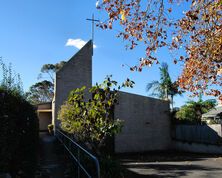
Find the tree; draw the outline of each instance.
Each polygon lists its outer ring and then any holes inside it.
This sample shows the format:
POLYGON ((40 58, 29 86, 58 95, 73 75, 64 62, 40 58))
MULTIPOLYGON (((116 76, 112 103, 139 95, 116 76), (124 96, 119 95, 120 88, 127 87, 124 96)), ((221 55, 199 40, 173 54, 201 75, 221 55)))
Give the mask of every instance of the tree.
POLYGON ((54 64, 44 64, 41 69, 41 73, 38 78, 42 78, 42 74, 46 74, 49 76, 50 80, 45 80, 38 82, 30 87, 29 91, 25 94, 27 98, 27 99, 30 103, 35 105, 36 104, 47 102, 51 102, 53 98, 54 94, 54 77, 55 73, 61 69, 65 64, 66 63, 65 61, 61 61, 61 62, 54 64))
POLYGON ((0 79, 0 87, 4 89, 5 90, 9 91, 14 92, 20 95, 23 95, 23 88, 21 79, 19 74, 13 72, 11 62, 8 66, 3 62, 2 57, 0 57, 0 61, 1 73, 2 75, 0 79))
MULTIPOLYGON (((106 139, 120 132, 122 125, 122 121, 114 117, 113 112, 114 107, 118 101, 118 91, 114 88, 112 92, 110 88, 117 86, 117 82, 111 79, 111 77, 107 77, 105 81, 101 85, 95 84, 97 85, 91 87, 88 92, 92 94, 92 98, 87 101, 85 97, 86 87, 79 88, 71 91, 67 101, 61 107, 58 118, 61 120, 61 128, 67 132, 74 134, 77 140, 87 144, 91 150, 95 153, 100 156, 102 152, 101 149, 104 146, 106 139)), ((121 87, 132 87, 134 83, 128 79, 121 87)))
POLYGON ((187 121, 192 123, 196 123, 200 124, 201 123, 201 119, 202 115, 203 114, 207 112, 214 107, 215 107, 216 103, 214 100, 209 100, 203 101, 200 96, 200 98, 197 102, 193 101, 188 101, 186 105, 182 106, 178 112, 176 114, 176 118, 183 121, 187 121))
POLYGON ((48 74, 49 77, 52 83, 54 83, 54 77, 55 73, 61 69, 66 63, 66 61, 60 61, 59 63, 53 64, 44 64, 41 69, 41 74, 40 72, 39 78, 42 78, 42 74, 48 74))
POLYGON ((37 163, 37 155, 38 133, 38 120, 34 108, 25 100, 20 77, 16 72, 12 72, 12 64, 7 65, 3 63, 2 59, 0 57, 0 72, 3 74, 0 77, 0 128, 1 132, 0 137, 0 172, 6 173, 10 173, 11 177, 33 177, 37 163))
POLYGON ((53 98, 54 92, 54 86, 52 82, 45 80, 40 82, 39 82, 31 86, 28 92, 26 93, 26 97, 29 102, 34 105, 37 104, 47 102, 51 102, 53 98))
MULTIPOLYGON (((191 92, 195 95, 202 93, 215 96, 222 96, 221 85, 222 87, 222 37, 222 20, 221 22, 222 14, 222 0, 198 0, 186 1, 190 3, 190 8, 181 19, 173 19, 172 15, 171 15, 176 3, 187 3, 183 0, 179 1, 170 0, 166 1, 162 0, 148 0, 144 1, 140 0, 103 0, 96 8, 101 9, 108 13, 108 19, 104 23, 96 24, 103 29, 112 29, 114 23, 118 21, 122 29, 117 36, 130 43, 127 46, 131 49, 135 48, 142 41, 146 46, 145 57, 140 59, 140 64, 131 68, 131 70, 136 70, 141 71, 143 67, 152 65, 153 63, 160 63, 154 53, 158 48, 166 47, 171 51, 177 50, 179 54, 185 51, 185 55, 179 55, 175 52, 172 60, 176 63, 179 62, 183 63, 183 70, 181 75, 178 79, 179 85, 181 88, 191 92)), ((182 5, 181 6, 181 11, 183 11, 182 5)))
POLYGON ((176 82, 172 82, 169 74, 168 67, 167 63, 162 63, 160 69, 159 67, 160 73, 160 81, 152 81, 152 82, 147 84, 146 89, 148 93, 150 90, 154 91, 150 94, 153 96, 155 96, 161 99, 168 100, 170 96, 171 106, 173 110, 173 99, 176 94, 180 94, 180 92, 178 90, 178 86, 176 82))

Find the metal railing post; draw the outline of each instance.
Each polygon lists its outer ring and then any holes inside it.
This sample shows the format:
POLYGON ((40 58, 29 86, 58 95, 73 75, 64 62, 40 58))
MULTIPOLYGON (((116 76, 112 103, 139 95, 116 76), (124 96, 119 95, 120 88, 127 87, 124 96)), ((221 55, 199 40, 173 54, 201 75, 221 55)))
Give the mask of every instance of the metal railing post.
POLYGON ((90 176, 89 169, 88 171, 81 162, 80 159, 80 152, 83 152, 83 154, 87 155, 94 163, 96 167, 96 178, 100 178, 100 167, 98 159, 82 147, 78 144, 72 139, 58 129, 56 129, 57 134, 56 135, 56 136, 61 143, 62 143, 64 147, 76 163, 77 165, 77 173, 78 178, 80 178, 80 171, 86 175, 86 176, 90 178, 93 176, 91 174, 90 176), (77 149, 77 155, 73 154, 72 150, 70 149, 74 148, 77 149))
MULTIPOLYGON (((80 155, 79 151, 80 152, 78 148, 77 151, 77 158, 80 163, 80 156, 79 153, 80 155)), ((80 167, 78 165, 77 169, 79 170, 77 170, 78 172, 77 171, 78 177, 79 178, 80 178, 80 167)))

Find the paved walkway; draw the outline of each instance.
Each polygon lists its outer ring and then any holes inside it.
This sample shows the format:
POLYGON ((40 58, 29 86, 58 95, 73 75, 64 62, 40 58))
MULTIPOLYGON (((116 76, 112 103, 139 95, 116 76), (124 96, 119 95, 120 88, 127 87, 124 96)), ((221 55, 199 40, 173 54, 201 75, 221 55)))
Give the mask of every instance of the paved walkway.
MULTIPOLYGON (((125 169, 124 178, 133 178, 162 177, 181 177, 186 178, 190 177, 195 178, 203 178, 201 177, 213 178, 222 177, 222 157, 217 155, 209 155, 185 153, 178 153, 174 152, 168 153, 163 153, 149 153, 137 155, 118 155, 119 160, 120 160, 122 165, 125 169)), ((68 168, 69 161, 65 158, 62 146, 57 140, 54 136, 51 136, 46 133, 40 133, 40 143, 39 168, 36 174, 35 178, 70 178, 68 168)))
POLYGON ((66 178, 65 173, 66 172, 65 165, 66 165, 65 158, 62 146, 60 144, 55 137, 50 135, 47 133, 40 133, 39 138, 40 136, 40 140, 39 159, 39 165, 38 170, 36 174, 36 178, 66 178))
POLYGON ((222 177, 222 157, 214 155, 205 155, 185 153, 152 153, 154 154, 148 153, 150 154, 136 155, 129 155, 119 156, 119 157, 124 168, 126 168, 126 172, 124 177, 129 178, 135 178, 158 177, 181 177, 186 178, 190 177, 195 178, 201 178, 203 177, 214 178, 222 177))

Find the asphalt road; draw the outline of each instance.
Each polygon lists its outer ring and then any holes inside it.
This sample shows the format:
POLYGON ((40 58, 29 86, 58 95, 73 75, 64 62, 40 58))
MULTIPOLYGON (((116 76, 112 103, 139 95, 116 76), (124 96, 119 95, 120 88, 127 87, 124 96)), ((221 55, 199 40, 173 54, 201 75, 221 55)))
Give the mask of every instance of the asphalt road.
POLYGON ((222 156, 218 155, 213 155, 195 154, 187 153, 167 152, 163 153, 147 153, 139 155, 119 155, 118 157, 121 161, 122 166, 126 169, 124 177, 129 178, 134 178, 157 177, 181 177, 185 178, 189 177, 194 178, 213 177, 218 178, 222 177, 222 156))

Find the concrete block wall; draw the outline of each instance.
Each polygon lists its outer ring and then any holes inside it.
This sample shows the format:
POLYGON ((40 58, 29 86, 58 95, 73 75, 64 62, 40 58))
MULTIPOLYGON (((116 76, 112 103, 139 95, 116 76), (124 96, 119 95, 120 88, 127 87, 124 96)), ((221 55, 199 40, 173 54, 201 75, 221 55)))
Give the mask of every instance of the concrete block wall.
MULTIPOLYGON (((63 67, 63 68, 56 73, 55 87, 55 91, 53 103, 53 124, 57 127, 59 123, 57 119, 57 115, 60 108, 62 104, 66 101, 69 94, 73 89, 79 88, 86 85, 86 89, 90 88, 92 85, 92 65, 93 45, 91 39, 87 44, 76 53, 63 67)), ((90 96, 88 93, 87 97, 89 100, 90 96)))
POLYGON ((134 152, 141 152, 159 150, 165 150, 170 148, 171 142, 170 129, 169 106, 169 102, 147 97, 128 93, 120 92, 119 97, 119 105, 116 106, 114 112, 115 118, 120 118, 118 119, 124 120, 124 125, 123 129, 121 133, 115 137, 115 153, 134 152))
POLYGON ((38 104, 37 107, 38 110, 47 109, 52 109, 52 107, 51 102, 46 103, 38 104))
MULTIPOLYGON (((170 135, 169 103, 165 101, 160 100, 143 96, 122 92, 120 92, 119 97, 119 102, 120 104, 116 106, 114 112, 115 118, 118 118, 124 120, 124 125, 123 129, 121 133, 115 137, 115 153, 132 152, 140 152, 158 150, 164 150, 169 148, 171 140, 170 135)), ((53 121, 52 121, 55 126, 59 126, 59 122, 57 119, 57 115, 60 108, 62 104, 66 101, 69 94, 71 90, 85 86, 89 89, 92 85, 92 60, 93 48, 92 41, 89 41, 86 45, 75 54, 64 66, 60 71, 56 73, 55 88, 55 92, 54 99, 52 104, 53 112, 53 121)), ((88 99, 92 96, 88 93, 86 93, 88 99)))
POLYGON ((41 112, 38 114, 39 122, 39 131, 48 131, 48 125, 51 124, 52 120, 52 113, 50 112, 41 112))

